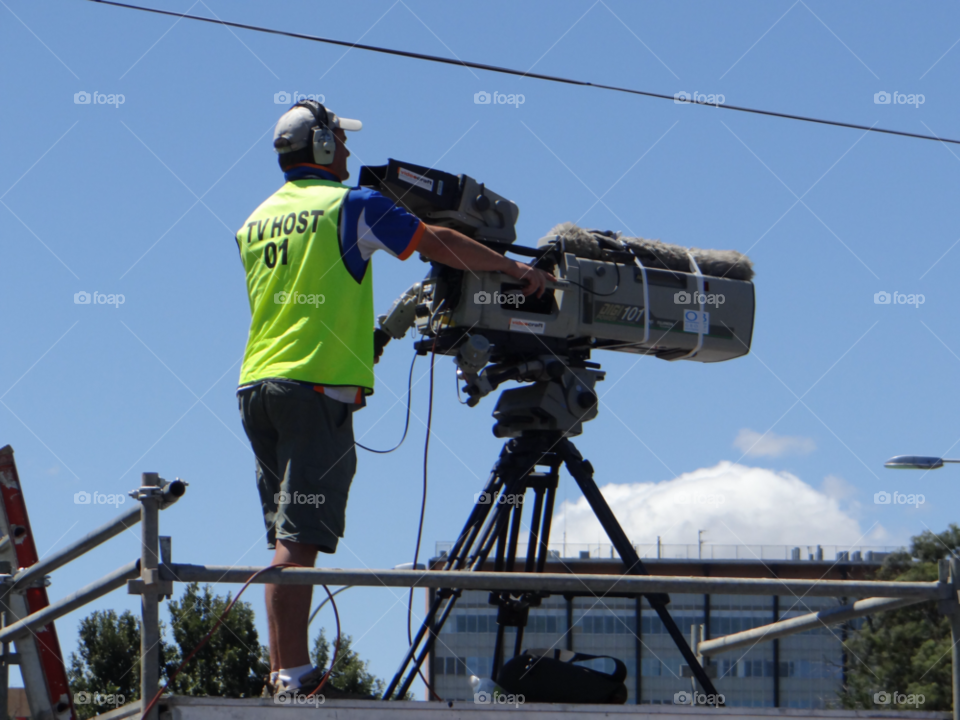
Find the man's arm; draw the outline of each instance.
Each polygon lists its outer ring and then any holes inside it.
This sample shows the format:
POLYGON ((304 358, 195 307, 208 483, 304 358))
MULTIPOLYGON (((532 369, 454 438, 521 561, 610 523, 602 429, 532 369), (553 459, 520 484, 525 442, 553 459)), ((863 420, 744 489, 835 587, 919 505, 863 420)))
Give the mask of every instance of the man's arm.
POLYGON ((453 229, 424 224, 424 231, 417 250, 428 259, 456 269, 472 271, 485 271, 502 272, 518 280, 525 282, 524 294, 541 296, 548 281, 556 280, 555 276, 526 264, 511 260, 491 249, 453 229))

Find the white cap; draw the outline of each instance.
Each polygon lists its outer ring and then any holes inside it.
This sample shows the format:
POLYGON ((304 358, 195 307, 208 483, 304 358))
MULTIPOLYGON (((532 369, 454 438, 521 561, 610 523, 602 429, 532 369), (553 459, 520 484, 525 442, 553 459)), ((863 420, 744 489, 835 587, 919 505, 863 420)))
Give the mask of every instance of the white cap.
POLYGON ((348 131, 358 131, 362 129, 362 122, 359 120, 340 117, 328 110, 328 116, 331 120, 330 124, 335 128, 339 128, 348 131))
POLYGON ((320 104, 314 101, 306 101, 302 104, 296 105, 281 116, 275 128, 274 141, 274 149, 281 154, 298 150, 308 147, 312 141, 311 130, 322 123, 333 129, 341 129, 347 131, 358 131, 362 129, 362 122, 358 120, 340 117, 320 104))

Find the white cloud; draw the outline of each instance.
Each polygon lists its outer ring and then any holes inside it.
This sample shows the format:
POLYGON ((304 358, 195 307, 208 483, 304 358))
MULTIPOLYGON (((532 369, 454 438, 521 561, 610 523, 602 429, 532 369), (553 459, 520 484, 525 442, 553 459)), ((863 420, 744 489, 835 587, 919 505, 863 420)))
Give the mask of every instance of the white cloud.
POLYGON ((843 501, 856 495, 858 491, 857 488, 848 482, 842 477, 834 475, 827 475, 823 480, 820 490, 826 495, 839 501, 843 501))
MULTIPOLYGON (((790 473, 745 466, 725 461, 713 467, 696 470, 659 483, 610 484, 601 487, 602 493, 620 521, 628 537, 635 543, 655 543, 658 535, 666 543, 697 543, 697 530, 705 530, 704 542, 711 544, 832 545, 887 545, 885 530, 877 524, 865 537, 858 521, 842 509, 838 499, 812 487, 790 473)), ((557 512, 553 525, 556 538, 565 530, 568 543, 609 543, 607 538, 584 498, 575 502, 564 502, 557 512)))
POLYGON ((747 428, 740 430, 734 442, 734 447, 742 451, 746 456, 755 457, 779 457, 786 454, 807 454, 815 450, 816 446, 812 439, 798 436, 781 436, 769 431, 765 433, 759 433, 747 428))

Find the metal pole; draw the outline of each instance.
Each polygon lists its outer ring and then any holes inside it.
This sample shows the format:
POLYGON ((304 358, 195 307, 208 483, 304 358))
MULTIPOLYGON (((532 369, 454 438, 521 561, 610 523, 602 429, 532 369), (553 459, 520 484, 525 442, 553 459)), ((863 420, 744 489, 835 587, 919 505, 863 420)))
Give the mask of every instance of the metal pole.
MULTIPOLYGON (((586 595, 615 593, 622 595, 661 593, 695 593, 760 595, 778 592, 783 595, 823 597, 851 596, 868 597, 897 597, 936 600, 951 596, 949 584, 937 582, 905 582, 771 579, 747 579, 708 577, 643 576, 545 573, 386 570, 305 568, 276 568, 263 573, 252 581, 257 584, 344 585, 381 587, 424 587, 475 590, 527 591, 540 590, 558 594, 586 595)), ((162 580, 181 582, 202 582, 245 583, 262 567, 210 566, 174 563, 160 570, 162 580)))
POLYGON ((957 603, 958 596, 957 591, 960 587, 960 559, 953 555, 949 560, 950 580, 954 590, 951 600, 952 610, 949 615, 952 639, 952 685, 953 707, 953 720, 960 720, 960 608, 957 603))
POLYGON ((953 704, 953 720, 960 720, 960 671, 957 670, 960 665, 960 614, 954 613, 949 616, 951 628, 952 640, 952 682, 953 704))
MULTIPOLYGON (((143 473, 140 491, 142 533, 141 548, 141 578, 145 586, 154 585, 157 579, 157 570, 159 563, 159 521, 160 499, 159 477, 157 473, 143 473)), ((142 614, 141 635, 141 707, 145 707, 157 694, 159 687, 159 595, 150 588, 145 587, 141 599, 142 614)), ((143 720, 158 720, 158 709, 156 705, 143 720)))
MULTIPOLYGON (((772 675, 773 685, 773 704, 775 708, 780 708, 780 654, 779 641, 775 639, 773 642, 773 671, 772 675)), ((773 619, 774 623, 780 621, 779 602, 779 595, 772 595, 773 619)))
MULTIPOLYGON (((635 600, 635 693, 635 704, 639 705, 642 701, 642 650, 643 646, 642 639, 642 598, 638 596, 635 600)), ((572 630, 569 634, 572 639, 572 630)), ((567 649, 573 649, 569 645, 567 649)))
MULTIPOLYGON (((0 643, 0 651, 2 651, 2 660, 0 660, 0 710, 2 718, 9 718, 9 713, 8 687, 9 677, 9 669, 7 664, 8 644, 5 642, 0 643)), ((5 626, 7 621, 7 611, 4 610, 0 612, 0 626, 5 626)))
POLYGON ((139 561, 134 561, 47 607, 3 628, 0 632, 0 643, 10 642, 39 629, 58 618, 71 612, 80 607, 125 585, 128 580, 139 576, 139 561))
MULTIPOLYGON (((698 654, 697 641, 697 636, 698 626, 695 624, 691 624, 690 629, 690 647, 694 654, 698 654)), ((696 703, 697 687, 696 683, 697 681, 691 670, 690 674, 691 688, 691 692, 694 698, 693 705, 697 704, 696 703)))
POLYGON ((826 625, 836 624, 854 618, 894 609, 930 600, 926 598, 870 598, 837 608, 811 613, 707 641, 701 644, 699 650, 702 655, 714 655, 753 645, 758 642, 767 641, 826 625))
MULTIPOLYGON (((141 506, 132 508, 77 541, 31 566, 15 574, 13 580, 13 589, 22 588, 33 580, 50 573, 75 559, 140 522, 142 511, 141 506)), ((161 509, 165 509, 177 501, 186 491, 186 483, 178 480, 168 484, 163 490, 161 501, 161 509)))

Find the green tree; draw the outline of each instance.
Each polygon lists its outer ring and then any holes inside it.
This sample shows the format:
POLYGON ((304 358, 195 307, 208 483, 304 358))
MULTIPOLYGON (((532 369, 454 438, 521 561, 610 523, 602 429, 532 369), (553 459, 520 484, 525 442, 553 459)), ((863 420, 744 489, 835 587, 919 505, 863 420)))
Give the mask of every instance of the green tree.
MULTIPOLYGON (((114 610, 96 611, 81 621, 79 631, 79 648, 71 656, 68 674, 71 689, 77 699, 76 708, 79 718, 84 719, 113 708, 113 704, 129 702, 140 698, 140 619, 128 610, 118 616, 114 610)), ((161 641, 161 669, 171 657, 177 656, 176 649, 161 641)))
MULTIPOLYGON (((254 612, 248 603, 237 602, 224 622, 207 643, 176 677, 172 690, 179 695, 238 697, 259 696, 265 677, 270 672, 267 650, 260 646, 254 623, 254 612)), ((72 654, 68 675, 72 693, 88 693, 90 697, 122 696, 125 703, 140 698, 140 619, 128 610, 119 615, 113 610, 95 612, 80 622, 78 651, 72 654)), ((189 584, 180 599, 168 603, 175 646, 161 639, 161 684, 165 684, 173 673, 223 614, 232 597, 215 595, 209 586, 189 584)), ((94 702, 75 703, 78 714, 82 720, 110 709, 112 705, 94 702)), ((165 625, 161 622, 161 636, 167 636, 165 625)))
MULTIPOLYGON (((172 690, 179 695, 235 697, 251 697, 260 696, 265 676, 269 674, 269 663, 260 644, 254 621, 254 612, 249 604, 241 601, 236 603, 228 616, 206 644, 191 660, 176 678, 172 690)), ((224 598, 214 594, 210 586, 206 585, 201 589, 197 583, 190 583, 179 600, 169 602, 173 638, 179 648, 181 658, 187 657, 222 616, 231 599, 229 592, 224 598)), ((180 662, 179 657, 175 666, 168 668, 171 673, 180 662)))
MULTIPOLYGON (((385 683, 368 671, 368 663, 360 659, 359 655, 352 648, 352 637, 348 635, 342 637, 339 653, 329 683, 341 691, 364 695, 382 695, 386 687, 385 683)), ((326 639, 325 629, 321 629, 314 642, 311 656, 315 666, 325 668, 329 666, 331 655, 331 643, 326 639)))
MULTIPOLYGON (((852 633, 845 646, 849 664, 847 684, 840 693, 840 703, 843 707, 876 709, 874 694, 882 691, 925 696, 921 711, 948 710, 952 708, 951 683, 951 633, 948 619, 939 613, 935 602, 927 602, 867 617, 860 628, 852 633)), ((928 530, 912 538, 909 552, 894 553, 885 560, 875 579, 891 581, 935 581, 938 577, 938 561, 960 546, 960 527, 952 523, 946 531, 936 534, 928 530)), ((901 709, 919 709, 901 704, 901 709)))

